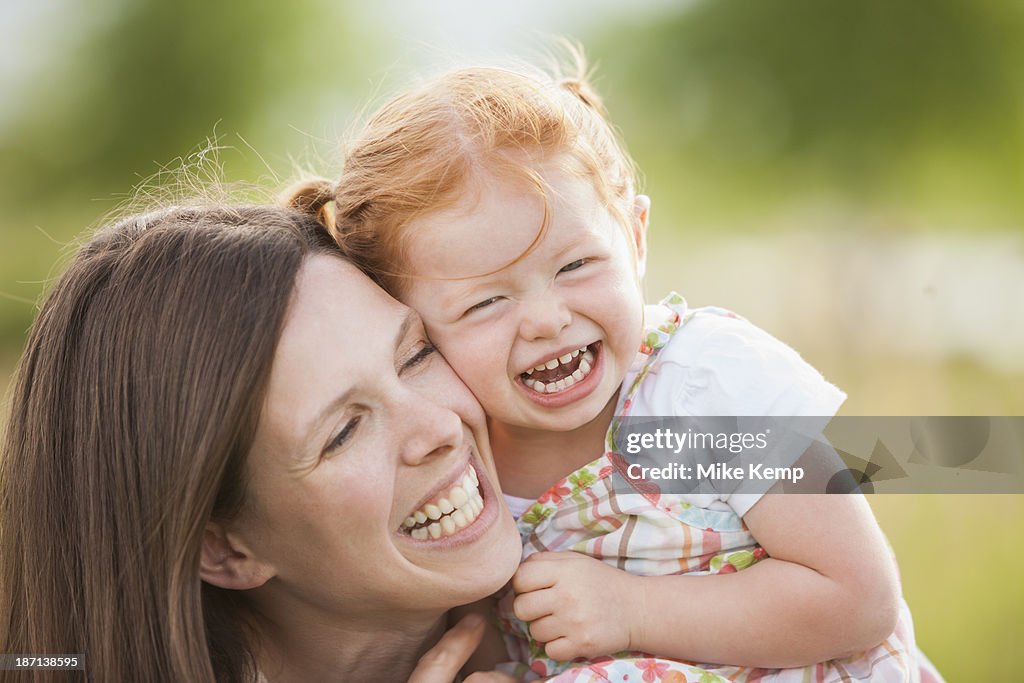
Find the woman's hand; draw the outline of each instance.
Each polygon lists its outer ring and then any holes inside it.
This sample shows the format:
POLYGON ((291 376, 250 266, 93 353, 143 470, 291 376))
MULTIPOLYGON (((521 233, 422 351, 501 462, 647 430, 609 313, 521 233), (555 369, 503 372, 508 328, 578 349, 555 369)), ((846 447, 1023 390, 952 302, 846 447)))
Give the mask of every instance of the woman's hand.
MULTIPOLYGON (((438 642, 420 658, 417 666, 408 679, 408 683, 451 683, 456 680, 460 670, 479 644, 485 632, 486 622, 479 614, 470 614, 459 621, 456 625, 446 632, 438 642)), ((514 678, 500 672, 476 672, 465 679, 463 683, 516 683, 514 678)))

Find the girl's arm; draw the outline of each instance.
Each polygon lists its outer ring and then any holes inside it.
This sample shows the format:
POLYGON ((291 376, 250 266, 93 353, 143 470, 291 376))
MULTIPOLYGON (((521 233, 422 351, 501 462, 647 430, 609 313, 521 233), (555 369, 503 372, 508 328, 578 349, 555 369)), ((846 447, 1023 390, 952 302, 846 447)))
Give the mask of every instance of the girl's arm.
POLYGON ((515 604, 517 617, 531 622, 531 635, 545 644, 548 656, 561 660, 631 649, 684 660, 773 668, 803 666, 849 655, 875 646, 894 630, 898 614, 899 588, 894 563, 866 501, 859 495, 765 494, 743 520, 770 557, 742 571, 730 574, 634 577, 594 559, 573 553, 540 553, 522 565, 512 583, 518 594, 515 604))
POLYGON ((638 614, 635 646, 645 651, 700 661, 775 668, 803 666, 850 655, 877 645, 895 630, 899 606, 899 589, 895 566, 881 532, 865 499, 861 495, 767 494, 750 510, 744 521, 770 557, 738 573, 705 576, 637 577, 638 600, 649 619, 638 614))

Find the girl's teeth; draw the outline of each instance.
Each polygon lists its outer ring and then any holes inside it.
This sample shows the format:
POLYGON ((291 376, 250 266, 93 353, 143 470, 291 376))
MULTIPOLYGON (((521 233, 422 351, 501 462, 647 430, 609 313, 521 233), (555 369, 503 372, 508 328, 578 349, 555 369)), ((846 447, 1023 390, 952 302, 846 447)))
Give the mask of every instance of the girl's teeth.
POLYGON ((558 357, 549 360, 544 363, 526 371, 522 380, 526 387, 541 394, 557 393, 569 388, 586 377, 592 369, 594 358, 593 353, 585 346, 558 357), (568 377, 547 383, 530 377, 534 372, 555 369, 559 364, 566 365, 583 354, 578 366, 568 377))

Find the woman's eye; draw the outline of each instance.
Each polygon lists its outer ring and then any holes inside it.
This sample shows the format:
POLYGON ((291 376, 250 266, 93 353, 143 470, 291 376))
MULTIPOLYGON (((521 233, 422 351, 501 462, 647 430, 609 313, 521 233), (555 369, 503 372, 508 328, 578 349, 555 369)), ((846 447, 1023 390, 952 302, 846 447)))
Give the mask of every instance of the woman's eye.
POLYGON ((427 359, 432 354, 436 352, 436 347, 432 344, 426 343, 421 349, 404 363, 402 367, 403 370, 410 369, 419 365, 427 359))
POLYGON ((559 273, 569 272, 577 269, 581 267, 585 264, 585 259, 578 259, 566 265, 560 269, 559 273))
POLYGON ((325 454, 332 452, 346 443, 352 435, 362 419, 360 415, 349 420, 333 439, 325 450, 325 454))
POLYGON ((491 297, 474 305, 467 309, 466 313, 471 313, 478 310, 482 309, 500 300, 503 297, 491 297))

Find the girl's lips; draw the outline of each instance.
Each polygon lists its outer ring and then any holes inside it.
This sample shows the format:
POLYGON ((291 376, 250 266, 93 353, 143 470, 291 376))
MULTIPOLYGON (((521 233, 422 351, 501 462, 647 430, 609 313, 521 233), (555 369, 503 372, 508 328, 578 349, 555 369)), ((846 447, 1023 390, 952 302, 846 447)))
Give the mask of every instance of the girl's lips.
POLYGON ((594 358, 590 372, 581 380, 569 387, 555 393, 539 393, 525 384, 522 376, 518 377, 516 383, 520 390, 534 403, 545 408, 552 409, 563 407, 571 404, 588 396, 598 387, 603 371, 603 342, 594 342, 588 346, 588 350, 592 353, 594 358))

